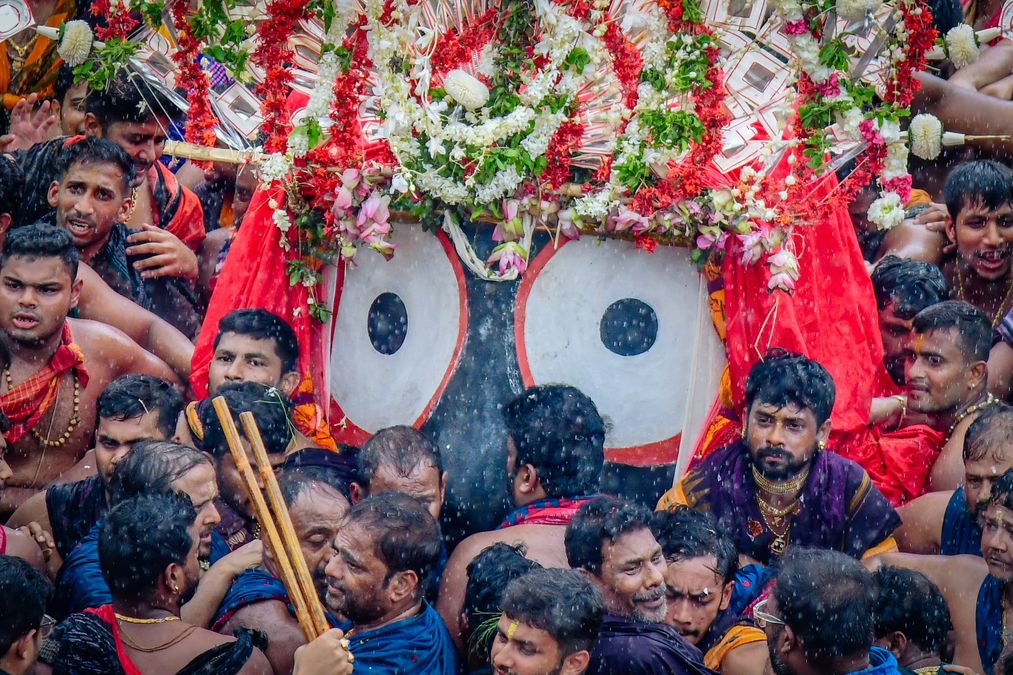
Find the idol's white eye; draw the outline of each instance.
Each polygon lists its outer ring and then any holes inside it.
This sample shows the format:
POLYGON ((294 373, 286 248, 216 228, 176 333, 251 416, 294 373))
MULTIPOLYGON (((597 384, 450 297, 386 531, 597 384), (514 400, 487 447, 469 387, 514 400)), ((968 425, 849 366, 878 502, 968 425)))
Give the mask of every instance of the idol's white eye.
POLYGON ((712 389, 695 400, 690 393, 701 373, 707 372, 707 388, 712 386, 711 366, 705 361, 719 342, 710 323, 700 275, 690 261, 688 249, 660 246, 653 255, 635 249, 630 242, 613 241, 600 242, 587 238, 570 242, 555 250, 544 248, 523 278, 516 302, 515 331, 521 375, 526 386, 555 383, 570 384, 587 394, 612 426, 606 438, 606 458, 619 463, 645 465, 675 462, 687 416, 696 422, 698 402, 709 408, 713 398, 712 389))
POLYGON ((356 254, 356 267, 346 266, 336 295, 330 366, 331 420, 337 441, 360 445, 379 429, 398 424, 419 425, 424 422, 440 397, 455 368, 467 331, 467 304, 463 269, 451 245, 442 234, 436 237, 417 226, 396 225, 392 239, 398 249, 389 261, 365 247, 356 254))

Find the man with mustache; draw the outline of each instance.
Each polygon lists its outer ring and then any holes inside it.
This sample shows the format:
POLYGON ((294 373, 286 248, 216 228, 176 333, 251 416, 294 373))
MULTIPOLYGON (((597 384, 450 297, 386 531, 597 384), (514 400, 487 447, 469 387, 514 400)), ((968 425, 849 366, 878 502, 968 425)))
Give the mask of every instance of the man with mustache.
MULTIPOLYGON (((177 260, 174 254, 162 253, 149 245, 127 246, 130 238, 147 232, 135 232, 125 223, 131 212, 130 186, 134 176, 134 163, 121 147, 106 138, 80 137, 70 140, 57 157, 54 179, 46 196, 55 210, 55 223, 72 236, 82 259, 115 291, 155 314, 192 338, 199 329, 201 318, 196 310, 197 300, 192 284, 196 276, 196 260, 188 249, 180 244, 185 260, 177 260)), ((173 236, 159 230, 159 236, 173 236)))
POLYGON ((577 571, 557 569, 537 569, 515 579, 507 585, 502 598, 502 610, 491 649, 491 661, 495 675, 579 675, 585 672, 590 661, 590 653, 599 634, 604 611, 602 598, 596 587, 577 571))
POLYGON ((966 430, 979 414, 997 401, 988 391, 988 360, 993 331, 986 315, 969 303, 960 301, 946 301, 922 310, 912 321, 912 338, 908 348, 905 372, 908 411, 931 417, 935 428, 949 436, 929 474, 931 490, 952 490, 958 487, 963 476, 962 454, 966 430))
POLYGON ((964 483, 954 491, 929 493, 897 509, 903 523, 896 533, 899 550, 910 553, 952 555, 980 555, 981 526, 980 517, 991 496, 992 484, 1013 466, 1013 408, 1000 402, 987 408, 970 424, 964 437, 964 483))
POLYGON ((639 674, 707 675, 712 672, 705 667, 700 651, 685 640, 671 627, 662 623, 666 616, 665 581, 666 562, 661 548, 650 529, 650 512, 644 507, 611 497, 596 497, 581 507, 565 530, 565 549, 570 566, 584 573, 601 591, 606 614, 586 672, 590 675, 603 675, 615 673, 639 674))
POLYGON ((984 560, 968 555, 937 556, 894 553, 881 556, 870 562, 871 566, 889 565, 909 568, 922 573, 938 586, 949 607, 956 643, 953 662, 977 672, 992 673, 1009 638, 1005 627, 1013 625, 1013 469, 1003 474, 993 485, 990 498, 982 513, 982 534, 980 547, 984 560))
POLYGON ((666 559, 667 612, 665 622, 703 653, 706 666, 727 675, 762 675, 767 659, 765 635, 749 621, 741 618, 732 606, 738 568, 738 552, 730 536, 719 528, 708 515, 682 506, 674 511, 655 512, 650 525, 666 559))
POLYGON ((369 497, 354 505, 340 523, 333 543, 334 553, 326 567, 327 584, 326 604, 332 612, 346 617, 353 624, 347 635, 356 673, 363 675, 398 673, 402 675, 456 675, 458 667, 454 645, 441 618, 424 598, 424 589, 439 555, 440 533, 438 523, 418 500, 400 493, 383 493, 369 497))
POLYGON ((0 408, 13 425, 3 434, 7 444, 5 458, 12 471, 0 496, 0 511, 9 513, 74 465, 90 446, 95 427, 97 398, 107 385, 119 376, 134 373, 152 375, 176 384, 179 380, 167 365, 139 347, 124 334, 105 324, 68 318, 68 313, 76 306, 82 282, 77 279, 78 253, 69 234, 52 226, 36 225, 17 228, 7 235, 0 260, 0 341, 5 353, 5 383, 0 383, 0 408))
MULTIPOLYGON (((281 577, 280 568, 271 551, 265 546, 261 566, 247 571, 238 577, 226 595, 211 624, 212 630, 233 636, 241 629, 259 630, 268 637, 265 653, 276 675, 284 675, 292 672, 295 650, 306 643, 281 577)), ((283 470, 278 479, 280 489, 288 510, 304 558, 322 600, 327 590, 325 568, 333 553, 332 543, 337 533, 337 526, 350 507, 346 486, 339 490, 326 470, 316 467, 283 470)), ((339 627, 339 618, 328 615, 332 627, 339 627)), ((342 621, 340 627, 348 628, 342 621)))
POLYGON ((836 549, 857 558, 897 548, 891 535, 901 522, 895 511, 859 465, 826 449, 831 427, 830 415, 835 399, 835 384, 824 366, 806 357, 777 349, 751 368, 745 387, 744 438, 709 455, 662 498, 659 507, 683 505, 710 512, 734 539, 739 553, 766 565, 778 560, 789 545, 836 549))
POLYGON ((174 491, 139 495, 118 503, 110 512, 102 526, 99 545, 102 573, 112 591, 110 603, 74 614, 58 626, 42 660, 54 675, 73 673, 79 675, 188 672, 221 675, 270 675, 271 667, 261 651, 254 647, 248 631, 233 638, 214 633, 187 619, 181 608, 198 588, 201 530, 194 507, 186 495, 174 491))

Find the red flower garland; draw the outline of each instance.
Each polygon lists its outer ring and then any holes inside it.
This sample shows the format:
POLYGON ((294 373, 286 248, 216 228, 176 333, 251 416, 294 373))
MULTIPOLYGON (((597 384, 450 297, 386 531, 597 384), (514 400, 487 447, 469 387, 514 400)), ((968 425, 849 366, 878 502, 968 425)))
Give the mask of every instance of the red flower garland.
POLYGON ((493 38, 497 30, 496 23, 499 13, 496 8, 491 8, 460 33, 456 29, 452 29, 439 38, 432 52, 430 62, 433 74, 443 74, 456 68, 471 58, 473 54, 477 53, 493 38))
POLYGON ((569 179, 573 153, 577 148, 585 132, 585 125, 567 119, 556 131, 551 138, 545 154, 547 165, 541 176, 541 181, 551 189, 558 189, 569 179))
POLYGON ((131 14, 127 7, 119 0, 113 5, 110 0, 93 0, 89 11, 93 17, 105 19, 105 26, 97 26, 96 35, 100 41, 125 40, 136 29, 139 23, 131 14))
MULTIPOLYGON (((178 48, 172 58, 179 68, 177 86, 186 92, 188 104, 186 127, 186 140, 194 144, 212 147, 216 144, 217 138, 215 132, 218 122, 209 98, 210 83, 207 74, 200 66, 198 60, 200 44, 193 36, 188 18, 188 8, 186 0, 177 0, 172 4, 171 11, 174 24, 179 36, 178 48)), ((199 164, 211 165, 205 162, 199 164)))
POLYGON ((934 46, 938 34, 934 26, 933 16, 929 8, 922 3, 918 3, 915 8, 902 1, 905 29, 908 33, 905 58, 896 64, 894 76, 888 83, 884 98, 888 102, 900 107, 909 107, 915 94, 921 86, 919 81, 914 77, 914 73, 924 70, 927 62, 924 54, 934 46))
POLYGON ((285 152, 289 128, 286 105, 293 77, 290 70, 293 53, 287 42, 296 24, 303 16, 308 0, 273 0, 267 7, 268 18, 260 24, 257 31, 259 43, 251 58, 251 62, 265 69, 266 77, 257 90, 263 97, 261 109, 264 120, 262 130, 268 137, 264 146, 265 152, 285 152))

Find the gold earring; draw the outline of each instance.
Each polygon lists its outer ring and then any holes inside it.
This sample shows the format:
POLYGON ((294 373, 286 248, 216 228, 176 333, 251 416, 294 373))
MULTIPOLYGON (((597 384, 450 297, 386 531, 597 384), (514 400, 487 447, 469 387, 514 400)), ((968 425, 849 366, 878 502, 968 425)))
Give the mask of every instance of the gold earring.
POLYGON ((172 589, 174 593, 178 593, 179 592, 179 588, 178 585, 174 584, 173 585, 172 589))
POLYGON ((826 443, 823 441, 818 441, 817 448, 818 446, 818 450, 823 451, 826 449, 826 443))

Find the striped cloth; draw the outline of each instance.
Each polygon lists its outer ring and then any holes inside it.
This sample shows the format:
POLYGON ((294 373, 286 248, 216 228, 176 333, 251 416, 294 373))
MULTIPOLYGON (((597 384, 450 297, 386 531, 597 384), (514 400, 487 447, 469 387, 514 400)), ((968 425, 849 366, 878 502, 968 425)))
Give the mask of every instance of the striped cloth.
POLYGON ((61 341, 49 363, 36 373, 0 396, 0 408, 13 425, 4 435, 8 444, 14 445, 27 434, 54 405, 58 393, 61 376, 69 370, 74 370, 82 388, 86 387, 88 377, 84 365, 84 355, 78 346, 74 344, 69 324, 65 322, 61 341))

